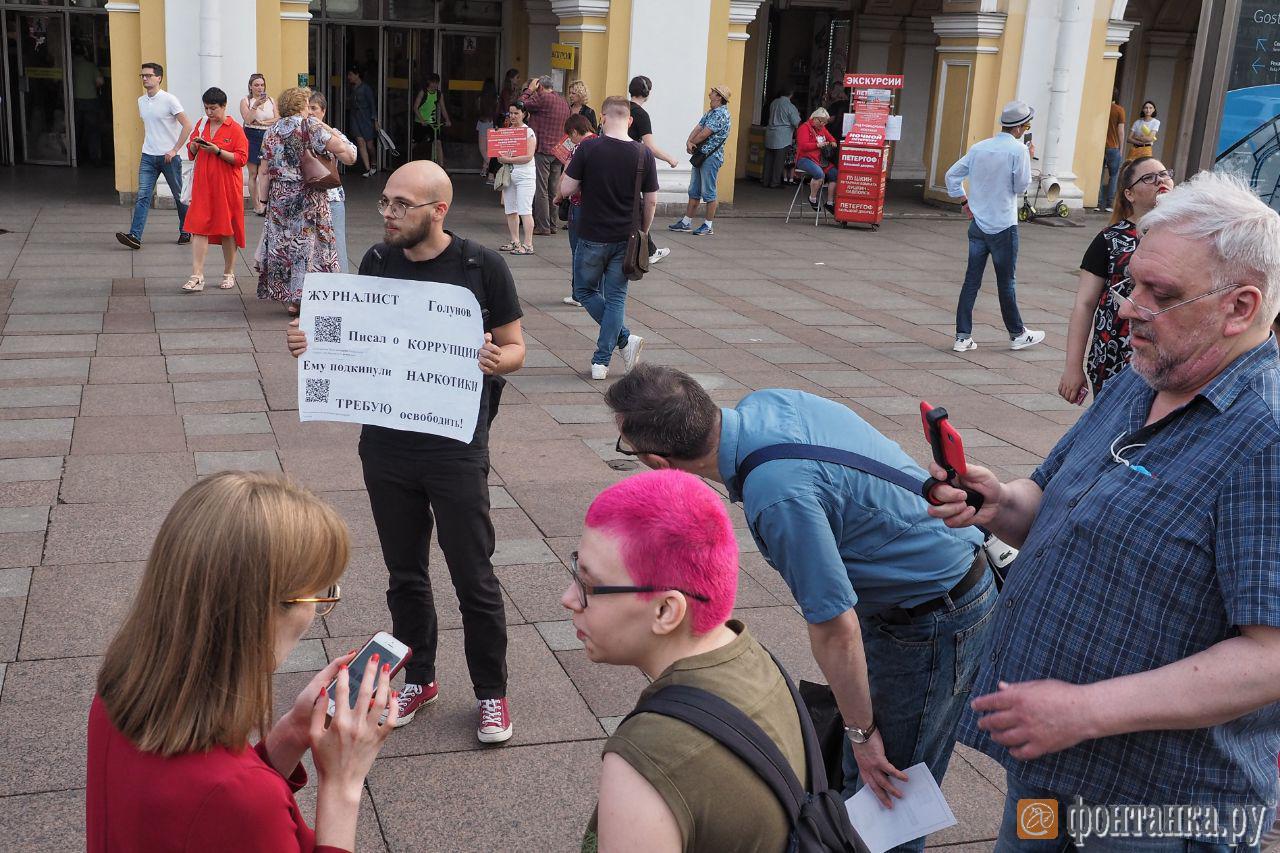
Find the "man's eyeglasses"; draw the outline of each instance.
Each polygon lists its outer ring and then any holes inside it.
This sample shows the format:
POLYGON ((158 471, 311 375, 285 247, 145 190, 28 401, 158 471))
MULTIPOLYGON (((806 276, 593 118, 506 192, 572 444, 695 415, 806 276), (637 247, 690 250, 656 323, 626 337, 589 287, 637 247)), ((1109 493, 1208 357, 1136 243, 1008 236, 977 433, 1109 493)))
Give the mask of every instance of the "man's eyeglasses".
POLYGON ((141 73, 140 78, 144 80, 155 77, 156 75, 149 73, 141 73))
POLYGON ((636 457, 643 454, 657 456, 661 458, 670 458, 670 454, 651 450, 640 450, 624 447, 622 443, 622 438, 620 435, 615 445, 615 451, 620 454, 631 457, 636 457))
POLYGON ((1125 295, 1124 290, 1132 291, 1133 285, 1131 278, 1126 278, 1117 284, 1108 288, 1117 307, 1120 307, 1127 302, 1141 319, 1148 322, 1152 321, 1158 316, 1174 309, 1235 287, 1240 286, 1238 282, 1226 285, 1158 310, 1149 309, 1137 303, 1129 296, 1125 295))
POLYGON ((711 600, 706 596, 674 587, 630 586, 602 585, 590 585, 582 579, 579 568, 578 559, 578 552, 571 552, 571 566, 570 571, 579 592, 581 606, 585 609, 588 605, 588 596, 601 595, 671 591, 678 591, 689 597, 702 602, 707 602, 711 600))
POLYGON ((439 200, 436 200, 414 205, 408 205, 399 201, 390 201, 384 198, 377 201, 377 209, 380 215, 386 216, 394 220, 402 219, 407 215, 408 211, 439 203, 439 200))
POLYGON ((313 603, 317 605, 316 616, 325 616, 332 612, 336 605, 341 599, 341 588, 339 584, 334 584, 325 591, 323 596, 305 597, 286 600, 284 604, 296 604, 313 603))
POLYGON ((1127 188, 1131 188, 1140 183, 1144 183, 1150 185, 1156 185, 1162 178, 1167 178, 1171 181, 1175 181, 1175 174, 1173 169, 1166 169, 1162 171, 1146 174, 1133 181, 1127 188))

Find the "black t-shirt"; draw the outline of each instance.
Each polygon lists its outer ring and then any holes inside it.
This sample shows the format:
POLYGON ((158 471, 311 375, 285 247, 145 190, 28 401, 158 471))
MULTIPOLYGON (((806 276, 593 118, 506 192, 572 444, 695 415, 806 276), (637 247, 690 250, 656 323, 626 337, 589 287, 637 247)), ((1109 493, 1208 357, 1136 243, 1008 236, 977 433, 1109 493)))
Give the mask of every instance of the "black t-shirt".
POLYGON ((628 134, 632 140, 642 141, 643 137, 653 132, 650 116, 644 108, 634 102, 629 103, 632 122, 628 130, 628 134))
MULTIPOLYGON (((467 272, 460 239, 447 231, 453 239, 451 243, 437 258, 417 263, 406 258, 402 249, 379 244, 367 250, 359 266, 359 274, 389 278, 439 282, 468 288, 474 293, 482 309, 483 327, 486 332, 521 318, 522 312, 512 276, 503 258, 491 249, 469 242, 469 252, 480 260, 479 274, 467 272)), ((361 449, 374 447, 400 453, 463 456, 487 454, 489 406, 495 384, 502 380, 485 376, 475 434, 469 444, 442 436, 369 425, 362 427, 361 449)))
POLYGON ((1111 275, 1111 257, 1105 229, 1098 233, 1088 247, 1082 259, 1080 269, 1109 282, 1111 275))
POLYGON ((599 243, 625 242, 631 233, 634 213, 637 158, 642 156, 645 161, 641 192, 656 192, 659 188, 654 155, 640 143, 599 136, 585 141, 579 145, 566 169, 568 177, 582 182, 581 192, 582 200, 577 219, 578 238, 599 243))

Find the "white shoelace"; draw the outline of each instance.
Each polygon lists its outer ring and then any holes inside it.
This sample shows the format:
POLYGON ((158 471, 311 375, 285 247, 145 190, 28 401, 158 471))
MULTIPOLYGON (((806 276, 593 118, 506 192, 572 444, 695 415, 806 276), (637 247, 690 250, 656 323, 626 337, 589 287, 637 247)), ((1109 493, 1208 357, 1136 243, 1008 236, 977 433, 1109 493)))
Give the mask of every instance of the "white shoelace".
POLYGON ((399 706, 402 712, 412 702, 414 698, 424 692, 424 688, 419 685, 409 684, 405 684, 404 688, 400 691, 399 706))
POLYGON ((491 726, 499 728, 503 728, 503 716, 501 704, 501 700, 495 699, 488 699, 486 700, 480 700, 480 721, 482 727, 491 726))

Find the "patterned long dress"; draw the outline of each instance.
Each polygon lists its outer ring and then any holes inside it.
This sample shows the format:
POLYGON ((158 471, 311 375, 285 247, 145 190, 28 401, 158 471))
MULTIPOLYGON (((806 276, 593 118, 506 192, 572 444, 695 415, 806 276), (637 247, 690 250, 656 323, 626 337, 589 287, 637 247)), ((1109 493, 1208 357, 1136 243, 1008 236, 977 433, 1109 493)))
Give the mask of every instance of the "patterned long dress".
POLYGON ((263 142, 261 168, 267 169, 270 179, 266 220, 255 258, 259 278, 257 297, 287 304, 300 301, 304 277, 307 272, 340 272, 339 255, 326 191, 308 191, 303 184, 300 163, 304 146, 322 156, 331 134, 318 123, 294 115, 279 120, 267 133, 263 142))
POLYGON ((1130 258, 1140 241, 1136 225, 1128 220, 1121 220, 1100 233, 1096 239, 1102 240, 1106 247, 1108 261, 1104 287, 1095 309, 1089 349, 1086 358, 1085 371, 1095 397, 1101 390, 1104 383, 1128 366, 1131 354, 1129 321, 1118 316, 1118 308, 1108 288, 1118 285, 1125 295, 1132 291, 1132 284, 1128 279, 1127 269, 1130 258))

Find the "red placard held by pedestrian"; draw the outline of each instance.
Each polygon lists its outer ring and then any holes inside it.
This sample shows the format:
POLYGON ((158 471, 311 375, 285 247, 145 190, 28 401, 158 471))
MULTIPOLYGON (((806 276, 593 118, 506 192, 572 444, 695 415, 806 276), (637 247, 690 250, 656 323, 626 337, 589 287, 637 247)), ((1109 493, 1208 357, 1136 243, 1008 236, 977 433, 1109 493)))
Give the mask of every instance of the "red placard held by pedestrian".
POLYGON ((509 158, 526 156, 529 152, 527 143, 528 135, 528 127, 518 127, 514 128, 491 128, 487 134, 487 156, 492 157, 505 157, 509 158))
POLYGON ((575 147, 566 134, 553 148, 553 154, 564 166, 568 166, 573 154, 575 147))

